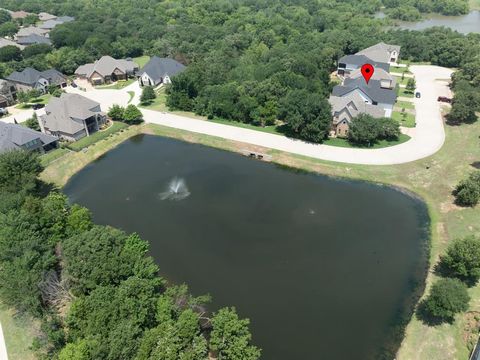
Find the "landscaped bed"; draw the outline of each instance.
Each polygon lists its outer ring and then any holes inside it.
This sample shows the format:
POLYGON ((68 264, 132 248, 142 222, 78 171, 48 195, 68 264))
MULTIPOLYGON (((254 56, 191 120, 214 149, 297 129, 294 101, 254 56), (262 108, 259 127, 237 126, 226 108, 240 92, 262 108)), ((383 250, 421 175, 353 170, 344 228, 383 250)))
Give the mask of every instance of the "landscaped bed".
POLYGON ((74 151, 79 151, 103 139, 104 139, 117 132, 128 127, 128 125, 124 123, 118 122, 113 122, 107 129, 98 131, 89 136, 87 136, 79 140, 72 143, 67 146, 70 149, 74 151))

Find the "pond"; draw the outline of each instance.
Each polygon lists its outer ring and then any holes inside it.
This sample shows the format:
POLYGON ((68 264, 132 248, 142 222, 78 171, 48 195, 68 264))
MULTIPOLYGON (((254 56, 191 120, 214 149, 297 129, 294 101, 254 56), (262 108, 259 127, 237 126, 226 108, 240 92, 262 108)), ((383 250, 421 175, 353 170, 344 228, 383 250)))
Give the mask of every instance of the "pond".
MULTIPOLYGON (((460 16, 447 16, 436 14, 428 14, 425 19, 416 22, 396 21, 397 25, 402 29, 415 30, 422 30, 436 26, 442 26, 450 28, 464 34, 473 33, 480 33, 480 11, 474 10, 468 14, 460 16)), ((375 13, 375 17, 381 19, 385 17, 384 12, 375 13)))
POLYGON ((263 349, 262 359, 273 360, 312 359, 365 359, 392 358, 401 341, 403 328, 423 287, 427 267, 429 224, 427 209, 422 202, 394 189, 369 183, 336 179, 295 171, 221 150, 150 135, 141 135, 130 139, 75 175, 63 190, 71 200, 90 208, 97 223, 115 226, 129 232, 137 232, 151 243, 151 254, 159 265, 163 276, 173 283, 187 283, 195 295, 209 293, 214 297, 209 310, 229 305, 235 306, 242 317, 250 317, 254 343, 263 349))

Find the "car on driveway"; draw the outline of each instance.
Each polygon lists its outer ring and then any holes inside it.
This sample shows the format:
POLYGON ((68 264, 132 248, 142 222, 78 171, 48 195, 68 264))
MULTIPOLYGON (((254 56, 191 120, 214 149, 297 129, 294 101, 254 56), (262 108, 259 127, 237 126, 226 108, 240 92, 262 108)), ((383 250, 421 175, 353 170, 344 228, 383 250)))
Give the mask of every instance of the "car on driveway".
POLYGON ((416 98, 421 98, 421 93, 420 92, 416 92, 415 95, 416 98))
POLYGON ((452 101, 452 99, 444 96, 439 96, 437 100, 439 102, 451 103, 452 101))

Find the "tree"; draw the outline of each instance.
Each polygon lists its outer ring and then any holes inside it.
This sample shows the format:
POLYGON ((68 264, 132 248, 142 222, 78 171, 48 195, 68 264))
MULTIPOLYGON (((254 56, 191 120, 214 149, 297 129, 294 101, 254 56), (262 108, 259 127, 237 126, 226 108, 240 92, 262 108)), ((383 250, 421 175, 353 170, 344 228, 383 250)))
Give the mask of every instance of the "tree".
POLYGON ((131 125, 141 123, 143 120, 143 116, 141 112, 135 105, 131 104, 125 108, 125 110, 123 116, 123 121, 126 123, 131 125))
POLYGON ((476 171, 471 174, 467 179, 463 180, 458 184, 453 193, 454 194, 456 203, 463 206, 476 206, 480 199, 480 171, 476 171))
POLYGON ((124 108, 117 104, 115 104, 110 107, 108 113, 107 113, 110 118, 115 121, 122 121, 124 116, 125 108, 124 108))
POLYGON ((288 93, 286 97, 282 99, 279 111, 279 119, 284 120, 291 133, 305 140, 315 142, 321 142, 326 138, 330 129, 332 119, 331 112, 331 108, 328 102, 323 98, 315 94, 310 93, 305 90, 294 90, 288 93))
POLYGON ((13 150, 0 154, 0 191, 5 191, 13 193, 26 191, 27 192, 31 192, 36 189, 37 183, 37 178, 43 169, 38 157, 38 154, 21 150, 13 150))
POLYGON ((406 85, 406 92, 413 93, 415 91, 416 87, 416 83, 414 78, 409 78, 406 85))
POLYGON ((439 280, 433 284, 428 297, 424 301, 422 305, 423 308, 429 316, 444 321, 452 321, 457 313, 466 311, 468 308, 468 304, 470 300, 467 290, 467 286, 457 279, 445 278, 439 280))
POLYGON ((17 93, 17 99, 20 103, 24 104, 28 102, 30 99, 28 92, 24 91, 20 91, 18 92, 17 93))
POLYGON ((0 24, 3 24, 12 20, 11 14, 6 11, 6 10, 0 9, 0 24))
POLYGON ((24 48, 22 52, 22 54, 25 59, 33 57, 37 55, 45 54, 49 53, 53 50, 50 44, 35 44, 34 45, 30 45, 24 48))
POLYGON ((35 25, 39 19, 37 15, 33 14, 30 14, 25 17, 26 18, 21 19, 21 24, 25 27, 32 25, 35 25))
POLYGON ((0 50, 0 61, 4 62, 13 61, 17 61, 21 60, 22 56, 21 51, 17 46, 11 45, 6 45, 8 46, 1 47, 0 50))
POLYGON ((477 121, 477 116, 475 112, 478 107, 478 95, 473 91, 460 91, 456 93, 452 103, 452 107, 450 112, 447 117, 450 122, 459 123, 472 123, 477 121))
POLYGON ((223 308, 216 313, 212 320, 212 331, 210 335, 210 348, 217 353, 218 360, 255 360, 260 358, 260 350, 254 346, 250 344, 251 336, 248 327, 249 323, 249 319, 240 320, 234 308, 223 308))
POLYGON ((379 140, 396 140, 401 134, 398 122, 390 118, 374 118, 367 114, 361 114, 352 120, 350 126, 348 136, 349 141, 355 144, 365 146, 372 146, 379 140))
POLYGON ((41 129, 38 121, 37 114, 34 112, 31 118, 30 118, 25 121, 25 125, 29 128, 36 131, 40 131, 41 129))
POLYGON ((18 31, 18 25, 13 22, 9 21, 11 22, 6 22, 0 25, 0 36, 7 37, 13 37, 18 31))
POLYGON ((455 240, 448 248, 446 254, 441 257, 441 264, 449 269, 455 276, 468 281, 474 284, 480 279, 480 238, 474 236, 470 236, 465 238, 455 240))
POLYGON ((142 91, 142 93, 140 99, 141 103, 144 104, 148 104, 152 102, 156 97, 155 91, 154 90, 152 86, 145 86, 142 91))

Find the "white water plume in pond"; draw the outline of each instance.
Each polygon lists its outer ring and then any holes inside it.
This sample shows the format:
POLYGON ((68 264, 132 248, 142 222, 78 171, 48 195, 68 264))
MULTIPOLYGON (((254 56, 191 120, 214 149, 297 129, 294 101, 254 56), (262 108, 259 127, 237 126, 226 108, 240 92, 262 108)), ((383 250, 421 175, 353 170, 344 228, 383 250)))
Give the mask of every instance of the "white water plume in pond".
POLYGON ((184 179, 175 177, 169 183, 166 191, 159 194, 161 200, 174 200, 178 201, 187 198, 190 194, 185 182, 184 179))

